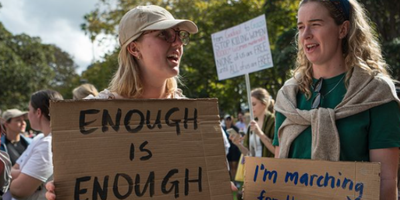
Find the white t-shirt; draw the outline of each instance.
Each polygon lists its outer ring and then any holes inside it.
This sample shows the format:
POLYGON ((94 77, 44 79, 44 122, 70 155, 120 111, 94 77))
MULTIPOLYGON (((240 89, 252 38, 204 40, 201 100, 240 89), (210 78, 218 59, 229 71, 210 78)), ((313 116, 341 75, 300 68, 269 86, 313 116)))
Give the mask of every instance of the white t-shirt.
POLYGON ((245 134, 247 132, 247 128, 245 123, 240 121, 237 121, 235 125, 238 129, 239 127, 239 130, 243 131, 245 134))
POLYGON ((40 189, 35 192, 35 193, 26 199, 33 200, 46 200, 45 196, 46 190, 44 186, 47 182, 53 180, 53 169, 51 145, 52 138, 51 133, 47 136, 44 136, 44 134, 40 134, 36 136, 32 142, 24 152, 18 159, 16 162, 20 167, 21 173, 25 174, 39 180, 43 182, 40 189))
POLYGON ((250 150, 251 156, 256 157, 262 157, 262 148, 261 141, 258 135, 254 133, 248 133, 252 135, 250 135, 250 150))

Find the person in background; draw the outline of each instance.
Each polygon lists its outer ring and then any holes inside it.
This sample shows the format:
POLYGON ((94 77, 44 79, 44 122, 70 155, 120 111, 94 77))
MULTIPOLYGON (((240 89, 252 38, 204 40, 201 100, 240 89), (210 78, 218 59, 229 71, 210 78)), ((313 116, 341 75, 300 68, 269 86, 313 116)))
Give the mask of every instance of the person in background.
POLYGON ((7 153, 1 150, 0 151, 0 199, 2 199, 4 193, 5 193, 8 191, 9 185, 11 181, 11 169, 12 165, 7 153))
POLYGON ((237 122, 235 124, 236 127, 239 128, 239 132, 247 133, 247 126, 244 119, 244 116, 241 110, 240 112, 238 112, 237 118, 237 122))
POLYGON ((25 152, 22 154, 13 167, 11 172, 12 180, 10 190, 13 199, 27 199, 44 200, 46 191, 44 184, 52 179, 53 172, 52 155, 50 117, 49 108, 50 100, 61 100, 64 98, 58 92, 51 90, 42 90, 32 94, 30 99, 28 117, 32 128, 43 133, 36 136, 25 152))
POLYGON ((27 148, 30 143, 31 143, 32 139, 24 135, 26 130, 26 118, 27 112, 23 112, 17 109, 9 109, 4 112, 2 116, 3 120, 3 125, 5 130, 5 134, 1 136, 1 142, 0 149, 8 153, 13 166, 17 160, 27 148))
POLYGON ((276 113, 276 134, 274 142, 277 158, 294 158, 339 161, 381 162, 380 200, 397 200, 396 192, 397 172, 400 142, 400 102, 396 95, 394 84, 387 71, 388 67, 382 56, 381 49, 372 29, 364 8, 355 0, 301 0, 297 16, 298 22, 298 50, 296 67, 293 78, 289 79, 279 91, 277 96, 276 113))
MULTIPOLYGON (((189 35, 199 32, 197 26, 191 20, 176 19, 168 11, 161 7, 153 5, 139 6, 128 11, 122 18, 119 25, 119 43, 121 47, 118 58, 119 66, 117 71, 111 81, 108 88, 100 92, 97 96, 90 95, 85 99, 147 99, 176 98, 174 99, 186 98, 178 87, 178 79, 180 62, 183 54, 183 47, 189 43, 189 35)), ((49 190, 46 194, 47 199, 52 200, 56 199, 55 186, 53 182, 49 182, 45 187, 49 190)))
MULTIPOLYGON (((229 164, 231 179, 232 180, 234 180, 236 174, 237 166, 238 168, 238 163, 240 156, 240 151, 237 146, 233 145, 231 141, 229 141, 230 143, 230 147, 228 152, 227 157, 229 164)), ((233 120, 231 116, 232 115, 227 114, 224 118, 224 124, 223 129, 227 137, 229 137, 230 133, 229 134, 228 129, 234 129, 230 131, 233 131, 239 134, 239 129, 234 125, 233 124, 233 120)))
POLYGON ((98 94, 98 92, 94 85, 87 83, 85 83, 73 89, 72 94, 73 92, 73 99, 76 100, 84 99, 86 97, 90 95, 97 96, 98 94))
MULTIPOLYGON (((4 193, 8 191, 9 185, 11 181, 11 169, 12 165, 10 160, 8 154, 2 150, 0 150, 0 199, 2 199, 4 193)), ((1 135, 5 134, 5 130, 2 123, 0 123, 0 133, 1 135)), ((1 109, 0 111, 0 116, 1 114, 1 109)), ((1 146, 1 142, 0 140, 0 144, 1 146)), ((2 119, 0 119, 0 120, 4 120, 2 119)))
POLYGON ((262 88, 257 88, 251 91, 251 99, 254 117, 255 119, 250 122, 247 132, 247 134, 243 137, 237 135, 235 136, 231 136, 230 138, 235 145, 239 147, 240 151, 245 155, 249 155, 255 157, 274 157, 274 153, 275 149, 271 142, 274 138, 274 131, 275 119, 273 107, 274 107, 274 101, 267 91, 262 88))

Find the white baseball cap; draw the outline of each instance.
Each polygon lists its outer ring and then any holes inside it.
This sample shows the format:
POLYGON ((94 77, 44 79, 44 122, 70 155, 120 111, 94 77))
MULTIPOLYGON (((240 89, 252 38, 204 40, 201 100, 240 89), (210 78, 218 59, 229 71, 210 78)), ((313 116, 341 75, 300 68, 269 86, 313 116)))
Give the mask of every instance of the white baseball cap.
POLYGON ((175 19, 170 12, 163 8, 159 6, 153 5, 149 5, 145 6, 139 6, 128 11, 122 18, 119 25, 119 42, 122 47, 127 41, 137 39, 144 31, 149 30, 162 30, 171 28, 178 25, 181 30, 185 30, 192 34, 197 33, 198 29, 195 23, 189 20, 179 19, 175 19))

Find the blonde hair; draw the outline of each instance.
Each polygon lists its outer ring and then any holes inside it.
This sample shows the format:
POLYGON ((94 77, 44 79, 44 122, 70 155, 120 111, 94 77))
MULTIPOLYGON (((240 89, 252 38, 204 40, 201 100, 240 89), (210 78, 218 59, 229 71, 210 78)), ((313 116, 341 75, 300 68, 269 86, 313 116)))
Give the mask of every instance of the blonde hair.
MULTIPOLYGON (((109 90, 118 94, 126 98, 136 98, 140 97, 143 93, 143 89, 144 87, 139 65, 135 57, 129 53, 127 49, 128 45, 137 39, 133 38, 124 43, 119 53, 118 59, 119 67, 117 71, 114 75, 109 85, 109 90)), ((167 78, 166 88, 166 92, 165 90, 167 96, 173 96, 177 91, 179 93, 177 81, 178 77, 173 77, 168 79, 167 78)))
POLYGON ((83 84, 73 89, 72 94, 73 92, 73 99, 77 100, 82 99, 90 95, 97 96, 98 94, 98 92, 94 85, 87 83, 85 84, 83 84))
POLYGON ((255 98, 260 101, 260 102, 266 106, 266 111, 268 111, 272 113, 274 113, 274 101, 272 97, 270 95, 266 89, 262 88, 256 88, 251 91, 251 96, 255 98))
MULTIPOLYGON (((381 48, 375 35, 376 31, 370 26, 371 20, 367 17, 365 9, 355 0, 349 0, 350 6, 350 24, 349 31, 346 37, 342 39, 342 50, 345 62, 346 71, 351 72, 346 74, 345 82, 347 87, 350 76, 354 67, 359 67, 363 69, 373 76, 380 73, 390 78, 390 76, 387 71, 388 67, 382 56, 381 48)), ((311 92, 309 88, 312 82, 312 63, 308 61, 308 60, 304 53, 302 45, 297 40, 298 46, 298 50, 296 64, 296 68, 294 71, 294 76, 299 84, 299 89, 305 94, 307 98, 311 98, 311 92)), ((301 0, 299 7, 300 7, 308 2, 318 2, 327 8, 331 16, 337 25, 341 25, 345 20, 342 13, 339 12, 329 0, 301 0)))

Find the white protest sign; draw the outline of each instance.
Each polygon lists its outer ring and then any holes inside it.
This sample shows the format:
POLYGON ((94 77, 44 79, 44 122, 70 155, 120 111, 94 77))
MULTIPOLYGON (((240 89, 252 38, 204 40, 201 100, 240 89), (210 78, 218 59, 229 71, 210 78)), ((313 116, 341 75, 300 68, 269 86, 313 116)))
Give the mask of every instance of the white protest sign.
POLYGON ((218 76, 219 80, 222 80, 234 77, 269 68, 273 66, 265 17, 265 14, 258 17, 233 27, 216 33, 212 34, 212 41, 218 76))

